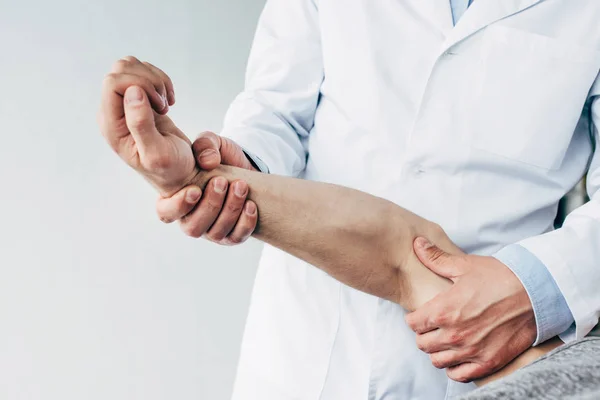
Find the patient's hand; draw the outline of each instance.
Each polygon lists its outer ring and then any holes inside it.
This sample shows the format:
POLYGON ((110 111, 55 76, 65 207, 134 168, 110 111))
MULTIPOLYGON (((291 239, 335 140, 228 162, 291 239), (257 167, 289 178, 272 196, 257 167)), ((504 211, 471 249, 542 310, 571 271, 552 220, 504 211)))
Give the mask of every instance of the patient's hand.
POLYGON ((110 145, 126 163, 145 177, 164 196, 169 196, 188 184, 199 172, 196 166, 189 139, 183 134, 165 114, 174 102, 172 85, 166 75, 152 65, 140 62, 131 56, 116 63, 111 73, 104 79, 101 109, 99 115, 99 122, 102 133, 110 145))
MULTIPOLYGON (((98 118, 102 133, 111 146, 125 162, 145 177, 160 193, 157 208, 162 221, 168 223, 181 219, 182 229, 189 235, 195 237, 205 236, 211 240, 223 244, 240 243, 247 239, 255 229, 258 216, 256 204, 247 199, 248 191, 247 184, 240 180, 230 183, 222 177, 214 177, 204 190, 193 184, 200 171, 197 167, 189 139, 175 125, 166 114, 175 101, 173 85, 169 77, 162 71, 148 63, 142 62, 133 57, 127 57, 118 61, 104 80, 101 109, 98 118)), ((222 163, 249 169, 254 169, 241 148, 231 141, 206 131, 194 142, 194 148, 199 155, 197 164, 205 171, 212 170, 222 163)))

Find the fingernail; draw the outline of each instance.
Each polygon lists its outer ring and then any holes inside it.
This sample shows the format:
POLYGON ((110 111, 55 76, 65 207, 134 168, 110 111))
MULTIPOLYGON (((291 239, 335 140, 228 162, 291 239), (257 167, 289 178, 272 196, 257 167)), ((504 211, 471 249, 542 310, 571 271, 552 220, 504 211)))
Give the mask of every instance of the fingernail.
POLYGON ((425 238, 421 237, 420 237, 415 240, 415 247, 423 249, 427 249, 433 246, 431 242, 425 238))
POLYGON ((234 191, 235 195, 239 197, 243 197, 246 195, 247 191, 247 187, 245 183, 243 182, 236 182, 234 186, 234 191))
POLYGON ((188 191, 186 195, 186 200, 188 203, 195 204, 198 200, 200 198, 201 192, 199 188, 193 188, 189 190, 188 191))
POLYGON ((227 185, 227 181, 223 178, 217 178, 215 181, 214 188, 215 186, 215 191, 218 193, 223 193, 226 189, 227 185))
POLYGON ((256 212, 256 205, 252 202, 247 202, 245 206, 245 210, 246 214, 253 216, 256 212))
POLYGON ((126 103, 134 105, 137 104, 141 103, 143 99, 143 93, 142 91, 139 87, 133 86, 126 90, 125 97, 125 99, 126 103))
POLYGON ((207 162, 214 157, 218 155, 216 151, 212 149, 207 149, 200 153, 199 158, 200 159, 199 161, 203 163, 206 162, 207 162))
POLYGON ((171 98, 173 105, 175 102, 175 95, 174 91, 169 91, 169 97, 171 98))

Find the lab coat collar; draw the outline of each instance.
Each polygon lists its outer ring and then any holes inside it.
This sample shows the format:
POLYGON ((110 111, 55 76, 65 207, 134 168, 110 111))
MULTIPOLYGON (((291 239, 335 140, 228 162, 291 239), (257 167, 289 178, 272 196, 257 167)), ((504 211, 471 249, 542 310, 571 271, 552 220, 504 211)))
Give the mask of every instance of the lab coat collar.
MULTIPOLYGON (((454 28, 448 34, 440 52, 440 55, 464 39, 493 23, 522 11, 546 0, 476 0, 465 13, 454 28)), ((450 3, 446 0, 445 3, 450 3)))

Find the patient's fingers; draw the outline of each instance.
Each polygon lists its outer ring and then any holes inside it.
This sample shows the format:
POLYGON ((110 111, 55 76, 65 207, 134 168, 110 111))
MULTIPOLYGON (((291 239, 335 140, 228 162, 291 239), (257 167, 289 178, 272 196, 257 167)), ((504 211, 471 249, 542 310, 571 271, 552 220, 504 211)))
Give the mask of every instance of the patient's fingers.
POLYGON ((187 235, 195 238, 199 238, 207 232, 214 223, 222 209, 227 191, 228 183, 226 179, 222 177, 216 177, 211 179, 205 188, 201 201, 192 212, 181 219, 181 225, 182 229, 187 235))
POLYGON ((231 183, 225 203, 217 219, 206 234, 206 237, 210 240, 218 243, 231 233, 242 213, 247 194, 248 194, 248 185, 242 181, 236 181, 231 183))
POLYGON ((175 101, 175 97, 174 86, 170 77, 163 71, 159 68, 148 62, 142 62, 147 67, 157 76, 162 80, 166 90, 166 94, 168 103, 168 105, 174 105, 175 101))
POLYGON ((155 126, 154 114, 149 103, 145 92, 140 87, 132 86, 126 90, 124 99, 126 124, 134 140, 142 162, 144 166, 150 170, 158 169, 164 167, 158 164, 163 163, 164 156, 160 151, 162 142, 164 138, 158 131, 155 126))
POLYGON ((221 243, 227 245, 236 245, 245 242, 252 234, 256 229, 258 218, 257 205, 252 201, 247 199, 242 213, 230 235, 224 239, 221 243))
MULTIPOLYGON (((143 77, 129 74, 115 74, 113 73, 106 76, 103 83, 102 94, 102 111, 99 116, 99 121, 103 134, 113 133, 121 122, 124 116, 124 110, 123 97, 127 89, 132 86, 137 86, 143 89, 148 97, 153 108, 162 107, 164 102, 161 97, 156 91, 151 81, 143 77)), ((129 132, 121 132, 126 135, 129 132)))
POLYGON ((150 81, 161 98, 161 102, 160 106, 155 107, 155 111, 161 114, 166 114, 169 108, 168 91, 163 76, 156 71, 156 67, 151 68, 134 57, 129 56, 119 60, 113 65, 112 72, 116 74, 127 74, 142 77, 150 81))
POLYGON ((178 192, 174 195, 168 198, 159 197, 156 204, 156 211, 161 221, 165 223, 171 223, 182 218, 193 210, 202 195, 202 192, 200 188, 196 186, 188 186, 178 192))

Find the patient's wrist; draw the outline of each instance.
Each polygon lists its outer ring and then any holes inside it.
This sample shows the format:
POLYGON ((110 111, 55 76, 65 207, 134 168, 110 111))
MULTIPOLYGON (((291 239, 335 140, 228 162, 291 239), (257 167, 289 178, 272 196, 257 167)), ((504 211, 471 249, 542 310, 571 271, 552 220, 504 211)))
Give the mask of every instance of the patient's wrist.
POLYGON ((199 186, 203 191, 207 184, 213 177, 220 176, 225 178, 229 181, 231 181, 233 177, 232 172, 226 167, 220 166, 210 171, 202 170, 198 169, 196 174, 189 184, 199 186))

